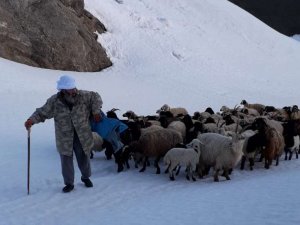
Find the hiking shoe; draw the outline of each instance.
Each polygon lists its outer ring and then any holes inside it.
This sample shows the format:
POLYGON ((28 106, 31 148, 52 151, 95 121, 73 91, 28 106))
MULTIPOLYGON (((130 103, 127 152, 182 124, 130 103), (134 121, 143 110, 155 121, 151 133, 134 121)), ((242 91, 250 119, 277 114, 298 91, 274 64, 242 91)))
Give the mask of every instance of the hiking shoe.
POLYGON ((93 187, 93 184, 89 178, 81 178, 81 180, 85 185, 87 187, 93 187))
POLYGON ((61 190, 65 193, 67 193, 73 190, 74 189, 74 185, 68 184, 61 190))

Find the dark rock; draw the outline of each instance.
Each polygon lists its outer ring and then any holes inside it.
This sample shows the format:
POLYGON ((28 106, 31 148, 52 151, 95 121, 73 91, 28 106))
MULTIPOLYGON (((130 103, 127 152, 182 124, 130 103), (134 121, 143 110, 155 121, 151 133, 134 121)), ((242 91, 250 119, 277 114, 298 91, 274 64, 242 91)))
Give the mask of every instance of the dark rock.
POLYGON ((0 57, 33 66, 52 69, 79 71, 99 71, 112 65, 101 45, 97 41, 97 34, 94 32, 102 33, 106 31, 102 23, 84 9, 84 0, 53 0, 49 1, 37 0, 6 0, 0 2, 0 57))

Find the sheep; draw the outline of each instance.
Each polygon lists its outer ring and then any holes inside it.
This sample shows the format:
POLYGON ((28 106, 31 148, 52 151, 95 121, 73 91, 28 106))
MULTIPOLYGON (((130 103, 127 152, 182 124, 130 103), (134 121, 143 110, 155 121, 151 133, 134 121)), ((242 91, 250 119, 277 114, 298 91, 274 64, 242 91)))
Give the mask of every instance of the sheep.
POLYGON ((184 142, 180 133, 174 130, 165 128, 167 129, 163 129, 152 131, 153 132, 148 132, 141 136, 138 141, 132 142, 129 146, 124 149, 123 154, 126 161, 132 152, 133 154, 139 153, 143 155, 143 166, 140 172, 144 172, 146 168, 147 162, 149 157, 156 157, 155 164, 156 169, 157 167, 156 173, 160 175, 160 169, 158 163, 161 157, 165 155, 167 151, 176 146, 176 144, 184 142))
POLYGON ((283 134, 285 142, 285 149, 284 147, 285 153, 285 160, 287 160, 289 153, 289 161, 290 159, 291 161, 293 152, 295 151, 296 155, 296 158, 298 158, 299 142, 299 130, 297 130, 297 126, 299 126, 299 120, 289 120, 289 121, 283 124, 284 130, 283 134))
POLYGON ((137 120, 139 118, 133 111, 129 110, 130 111, 127 111, 121 116, 126 117, 128 118, 128 120, 132 119, 133 120, 137 120))
POLYGON ((299 139, 299 135, 295 136, 293 136, 290 143, 292 145, 287 145, 287 139, 285 139, 286 146, 285 147, 285 160, 287 160, 288 158, 288 154, 289 152, 289 160, 293 159, 292 158, 293 152, 295 152, 297 160, 298 158, 298 154, 300 142, 299 139))
POLYGON ((98 133, 94 132, 92 132, 93 140, 94 140, 94 144, 92 148, 92 151, 96 151, 101 152, 103 149, 103 143, 104 143, 103 139, 98 133))
POLYGON ((243 147, 243 153, 244 155, 242 157, 240 168, 242 171, 244 168, 245 162, 247 158, 248 158, 250 165, 250 170, 253 170, 254 162, 255 155, 259 152, 261 152, 263 147, 263 137, 259 134, 257 132, 250 130, 244 131, 241 135, 245 137, 245 139, 243 147))
POLYGON ((262 117, 258 117, 254 120, 253 125, 252 123, 254 129, 256 129, 263 124, 267 125, 268 126, 276 129, 279 133, 283 134, 284 129, 282 123, 278 121, 270 119, 266 118, 268 117, 260 116, 262 117))
POLYGON ((106 114, 108 118, 112 118, 119 119, 116 113, 114 112, 120 110, 118 109, 114 108, 106 112, 106 114))
POLYGON ((184 142, 185 142, 186 134, 186 127, 184 123, 180 121, 174 121, 170 123, 167 128, 170 129, 172 129, 179 132, 182 136, 184 142))
POLYGON ((261 115, 263 115, 265 107, 265 105, 256 103, 254 104, 249 104, 246 100, 242 100, 240 104, 244 106, 246 108, 251 108, 257 110, 257 112, 261 115))
POLYGON ((164 157, 164 163, 167 167, 166 173, 168 170, 169 172, 169 176, 170 180, 174 181, 175 180, 173 172, 177 166, 179 166, 179 170, 181 166, 186 166, 186 173, 187 171, 186 178, 187 180, 191 180, 189 175, 191 175, 192 180, 195 181, 194 174, 196 170, 196 167, 199 161, 199 159, 201 152, 201 143, 199 139, 193 139, 187 146, 187 148, 173 148, 168 151, 164 157))
POLYGON ((214 181, 217 182, 219 181, 218 174, 221 169, 225 170, 224 171, 224 175, 228 181, 230 178, 228 174, 230 169, 234 168, 235 166, 240 160, 243 154, 242 148, 243 146, 244 140, 239 140, 239 136, 234 134, 232 138, 218 134, 214 133, 204 133, 206 134, 201 134, 197 137, 203 145, 200 156, 199 161, 198 172, 200 177, 203 177, 203 171, 208 167, 213 166, 215 171, 214 177, 214 181))
POLYGON ((284 146, 283 128, 282 126, 282 131, 279 130, 274 127, 275 123, 271 123, 274 122, 265 118, 257 118, 254 123, 254 127, 256 127, 258 131, 259 134, 262 135, 263 139, 264 147, 263 152, 262 152, 265 159, 265 169, 269 169, 273 159, 276 159, 276 167, 279 163, 279 158, 283 152, 284 146))
POLYGON ((243 113, 247 115, 257 117, 255 116, 260 116, 260 114, 256 109, 252 108, 243 107, 245 108, 241 109, 241 113, 243 113))
POLYGON ((175 108, 171 108, 169 105, 165 104, 160 108, 160 109, 156 111, 156 113, 160 113, 162 111, 166 112, 167 111, 171 112, 172 113, 174 117, 181 116, 183 116, 189 113, 187 111, 185 108, 179 107, 175 108))
POLYGON ((300 119, 300 112, 297 105, 294 105, 293 107, 292 105, 291 112, 290 116, 291 120, 295 120, 300 119))

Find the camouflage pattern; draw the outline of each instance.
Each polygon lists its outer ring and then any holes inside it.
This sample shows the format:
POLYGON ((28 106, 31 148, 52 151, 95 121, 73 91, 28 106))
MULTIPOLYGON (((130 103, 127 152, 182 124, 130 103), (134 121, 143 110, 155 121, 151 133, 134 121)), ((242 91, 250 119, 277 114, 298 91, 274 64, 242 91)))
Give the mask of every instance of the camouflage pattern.
POLYGON ((35 112, 30 117, 34 124, 38 123, 43 122, 47 119, 54 118, 55 125, 55 129, 56 143, 57 149, 60 154, 68 156, 72 156, 73 150, 73 144, 74 128, 77 133, 85 154, 89 155, 92 147, 93 147, 93 140, 91 128, 90 123, 90 118, 91 114, 99 114, 103 103, 101 98, 99 94, 95 92, 89 91, 78 90, 72 110, 71 111, 67 104, 62 101, 61 94, 60 92, 50 97, 47 101, 41 108, 37 108, 35 112))

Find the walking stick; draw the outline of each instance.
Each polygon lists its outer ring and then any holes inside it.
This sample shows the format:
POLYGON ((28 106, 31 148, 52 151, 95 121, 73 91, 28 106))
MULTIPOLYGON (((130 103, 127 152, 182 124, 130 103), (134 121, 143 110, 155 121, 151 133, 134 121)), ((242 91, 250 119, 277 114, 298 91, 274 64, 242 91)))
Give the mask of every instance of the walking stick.
POLYGON ((30 192, 30 127, 28 130, 28 139, 27 137, 28 143, 28 157, 27 172, 27 191, 29 196, 30 192))

